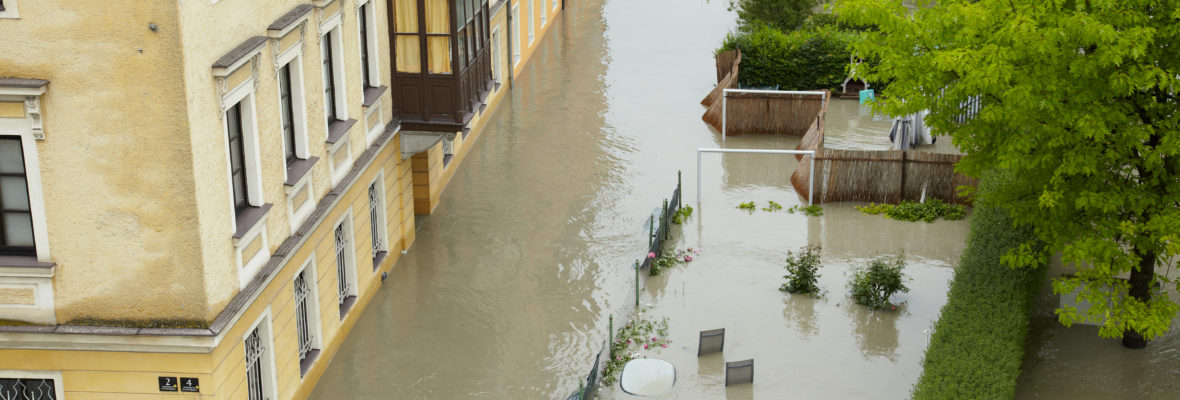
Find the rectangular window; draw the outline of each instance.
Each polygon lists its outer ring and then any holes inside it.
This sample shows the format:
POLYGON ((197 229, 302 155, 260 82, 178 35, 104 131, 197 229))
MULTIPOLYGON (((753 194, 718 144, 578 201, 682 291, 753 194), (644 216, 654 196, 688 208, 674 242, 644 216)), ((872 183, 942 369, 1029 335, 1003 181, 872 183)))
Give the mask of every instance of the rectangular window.
POLYGON ((335 244, 338 285, 338 302, 340 309, 340 317, 343 318, 347 313, 356 297, 355 276, 355 266, 353 263, 353 257, 351 253, 351 225, 347 219, 336 227, 334 236, 335 244))
POLYGON ((55 383, 53 379, 0 378, 0 399, 41 400, 55 400, 59 399, 56 389, 55 383))
POLYGON ((563 0, 552 0, 552 6, 553 10, 557 10, 559 8, 560 2, 563 0))
MULTIPOLYGON (((510 25, 510 29, 515 28, 510 33, 513 51, 512 58, 513 56, 513 66, 518 65, 521 59, 521 50, 520 37, 519 22, 518 22, 517 26, 510 25)), ((518 6, 513 5, 512 14, 518 16, 518 21, 522 21, 519 17, 519 11, 518 6)))
POLYGON ((338 120, 338 108, 336 102, 336 87, 333 54, 333 31, 330 31, 322 37, 321 43, 324 80, 324 97, 326 118, 329 125, 338 120))
POLYGON ((528 41, 530 45, 534 42, 535 37, 534 32, 533 15, 535 11, 534 4, 533 0, 528 0, 526 15, 525 21, 527 25, 528 41))
POLYGON ((297 349, 300 362, 301 377, 305 374, 319 353, 317 342, 318 310, 313 288, 315 277, 312 266, 307 266, 294 279, 295 312, 297 333, 297 349))
POLYGON ((368 18, 372 5, 372 1, 361 5, 358 20, 360 35, 362 85, 366 88, 376 86, 372 84, 370 76, 369 59, 369 50, 371 46, 369 42, 368 29, 368 18))
POLYGON ((249 206, 247 187, 247 175, 245 165, 245 146, 243 134, 243 127, 241 103, 237 103, 226 112, 230 157, 230 168, 233 196, 233 201, 235 212, 240 213, 249 206))
POLYGON ((271 397, 266 382, 267 371, 264 371, 266 364, 262 361, 267 350, 266 344, 263 340, 261 331, 263 326, 259 326, 254 328, 244 341, 245 350, 246 376, 248 387, 248 400, 269 400, 271 397))
POLYGON ((279 81, 282 134, 283 138, 284 154, 287 167, 298 158, 296 152, 296 136, 294 124, 294 113, 295 107, 292 92, 291 65, 289 62, 279 70, 279 81))
POLYGON ((492 31, 491 38, 490 52, 491 52, 492 65, 493 81, 498 84, 501 80, 501 68, 502 70, 501 61, 502 63, 500 52, 501 47, 500 44, 500 32, 498 28, 492 31))
POLYGON ((0 200, 0 250, 0 254, 19 255, 36 255, 25 163, 21 139, 17 136, 1 136, 0 141, 0 200))
POLYGON ((383 255, 386 251, 386 242, 387 242, 385 225, 386 221, 384 209, 384 193, 382 189, 382 179, 378 178, 375 182, 371 184, 368 190, 370 218, 370 224, 372 239, 371 253, 373 261, 373 269, 377 268, 383 255))
POLYGON ((545 1, 546 0, 541 0, 541 5, 540 9, 541 19, 540 24, 543 28, 547 22, 548 9, 547 11, 544 3, 545 1))

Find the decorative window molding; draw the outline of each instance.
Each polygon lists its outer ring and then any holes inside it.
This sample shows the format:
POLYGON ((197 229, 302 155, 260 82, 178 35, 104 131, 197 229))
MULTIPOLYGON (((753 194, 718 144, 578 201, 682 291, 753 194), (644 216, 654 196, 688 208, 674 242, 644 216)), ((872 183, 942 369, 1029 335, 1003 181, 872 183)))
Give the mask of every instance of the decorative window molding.
MULTIPOLYGON (((288 217, 292 234, 295 234, 304 221, 311 215, 315 208, 316 200, 310 173, 304 173, 300 179, 293 181, 288 180, 289 185, 285 185, 287 197, 287 203, 288 217)), ((307 171, 310 171, 311 167, 318 159, 316 156, 306 160, 300 160, 298 163, 306 165, 307 171)))
POLYGON ((316 7, 315 11, 319 22, 319 36, 321 37, 329 31, 340 26, 345 14, 345 7, 341 4, 346 0, 312 0, 311 4, 316 7))
POLYGON ((46 92, 49 81, 37 79, 6 78, 0 80, 0 102, 13 103, 23 103, 24 118, 0 118, 0 135, 20 137, 27 189, 27 193, 32 222, 34 244, 36 256, 34 261, 50 262, 51 256, 47 230, 46 214, 36 141, 45 139, 41 115, 41 98, 46 92))
MULTIPOLYGON (((37 262, 24 257, 4 256, 0 258, 0 318, 49 325, 56 325, 56 320, 53 283, 56 268, 56 264, 37 262)), ((0 378, 6 377, 0 373, 0 378)))
POLYGON ((272 207, 270 203, 262 207, 252 208, 245 214, 257 213, 261 215, 248 217, 250 226, 243 231, 236 233, 233 239, 235 261, 238 266, 239 287, 244 288, 249 284, 266 263, 271 254, 266 232, 266 219, 268 212, 272 207))
POLYGON ((32 136, 38 140, 45 139, 42 119, 41 98, 46 92, 49 81, 38 79, 10 78, 0 79, 0 100, 18 100, 24 102, 25 116, 29 122, 32 136))
POLYGON ((255 36, 248 39, 213 63, 212 72, 215 78, 216 93, 219 100, 220 111, 222 115, 236 102, 229 99, 232 93, 241 89, 249 84, 251 93, 257 91, 259 59, 262 49, 267 41, 267 37, 261 36, 255 36), (248 62, 251 68, 247 71, 238 72, 248 62), (231 81, 235 81, 234 86, 230 87, 231 81))

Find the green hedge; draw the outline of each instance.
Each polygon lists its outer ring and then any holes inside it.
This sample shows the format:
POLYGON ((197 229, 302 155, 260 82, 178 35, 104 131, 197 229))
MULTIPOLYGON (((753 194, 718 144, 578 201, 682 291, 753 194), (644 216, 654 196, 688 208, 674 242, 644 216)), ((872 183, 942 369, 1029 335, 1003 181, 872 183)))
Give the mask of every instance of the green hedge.
POLYGON ((850 46, 859 36, 855 33, 847 32, 831 26, 825 26, 785 33, 762 24, 747 31, 727 34, 719 51, 739 49, 743 52, 739 83, 744 86, 778 86, 780 90, 837 89, 846 77, 851 54, 850 46))
POLYGON ((1033 232, 1014 228, 1006 211, 999 207, 976 204, 966 248, 949 291, 949 298, 942 310, 923 361, 923 372, 912 393, 914 399, 1010 399, 1014 397, 1029 328, 1029 320, 1034 308, 1035 298, 1045 274, 1045 268, 1015 270, 1000 263, 1001 256, 1010 249, 1032 238, 1033 232))

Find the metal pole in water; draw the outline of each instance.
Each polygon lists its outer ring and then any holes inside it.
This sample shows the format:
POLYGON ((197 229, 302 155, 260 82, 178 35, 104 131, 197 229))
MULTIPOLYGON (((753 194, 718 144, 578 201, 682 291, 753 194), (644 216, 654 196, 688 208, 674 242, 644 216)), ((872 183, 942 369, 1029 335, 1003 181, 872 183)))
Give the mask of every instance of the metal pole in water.
POLYGON ((813 152, 810 158, 809 183, 809 197, 808 195, 809 202, 809 206, 813 205, 814 189, 815 165, 815 153, 813 152))
POLYGON ((722 125, 723 141, 725 141, 727 129, 727 98, 728 96, 727 89, 723 89, 723 94, 722 125))
POLYGON ((639 307, 639 292, 640 294, 639 277, 640 265, 637 261, 634 270, 635 268, 635 307, 637 311, 639 307))
POLYGON ((697 149, 697 183, 696 187, 697 191, 697 203, 699 208, 701 204, 701 184, 702 180, 701 173, 702 169, 701 165, 702 155, 702 149, 697 149))

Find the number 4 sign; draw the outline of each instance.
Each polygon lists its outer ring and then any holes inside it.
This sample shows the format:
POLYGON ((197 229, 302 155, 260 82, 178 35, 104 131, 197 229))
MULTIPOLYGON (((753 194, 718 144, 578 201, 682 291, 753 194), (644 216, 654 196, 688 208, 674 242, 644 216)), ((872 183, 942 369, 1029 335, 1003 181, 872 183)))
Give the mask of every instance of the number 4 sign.
POLYGON ((199 392, 199 379, 190 377, 183 377, 179 379, 181 382, 180 391, 185 392, 199 392))

